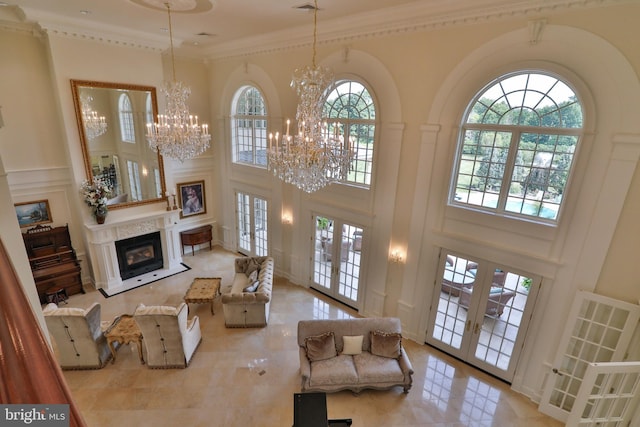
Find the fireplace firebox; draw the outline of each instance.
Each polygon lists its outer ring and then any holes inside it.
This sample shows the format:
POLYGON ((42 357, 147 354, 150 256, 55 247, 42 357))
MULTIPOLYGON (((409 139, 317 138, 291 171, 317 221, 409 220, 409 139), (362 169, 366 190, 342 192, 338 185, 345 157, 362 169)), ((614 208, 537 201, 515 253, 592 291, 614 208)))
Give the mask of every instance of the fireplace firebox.
POLYGON ((115 242, 116 250, 121 278, 124 280, 163 268, 163 259, 160 232, 156 232, 126 239, 115 242))

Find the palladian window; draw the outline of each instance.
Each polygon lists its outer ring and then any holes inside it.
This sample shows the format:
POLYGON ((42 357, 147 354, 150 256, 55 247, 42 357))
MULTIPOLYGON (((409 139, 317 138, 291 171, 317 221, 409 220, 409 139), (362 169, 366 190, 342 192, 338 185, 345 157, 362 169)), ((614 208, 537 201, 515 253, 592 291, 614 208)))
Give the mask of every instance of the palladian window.
POLYGON ((573 89, 559 78, 543 72, 520 72, 503 76, 496 80, 480 91, 469 105, 462 123, 449 201, 451 205, 466 206, 507 216, 534 219, 541 222, 554 222, 558 220, 583 126, 583 113, 581 105, 573 89))

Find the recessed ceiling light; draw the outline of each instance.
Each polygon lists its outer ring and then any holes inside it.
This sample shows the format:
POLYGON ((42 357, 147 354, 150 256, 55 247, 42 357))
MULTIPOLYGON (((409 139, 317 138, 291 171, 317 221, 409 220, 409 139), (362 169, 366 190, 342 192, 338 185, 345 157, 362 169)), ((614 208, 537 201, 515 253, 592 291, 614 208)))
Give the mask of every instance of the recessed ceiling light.
POLYGON ((3 1, 0 1, 0 7, 4 7, 8 6, 8 3, 3 1))
POLYGON ((90 15, 92 12, 89 10, 80 10, 80 13, 83 15, 90 15))

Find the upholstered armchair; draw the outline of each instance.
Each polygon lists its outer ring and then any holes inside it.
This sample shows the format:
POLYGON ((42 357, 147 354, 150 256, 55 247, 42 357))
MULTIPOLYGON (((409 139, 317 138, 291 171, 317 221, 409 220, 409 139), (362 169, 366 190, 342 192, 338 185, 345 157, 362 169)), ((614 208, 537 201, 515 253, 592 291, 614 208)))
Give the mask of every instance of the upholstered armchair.
POLYGON ((78 308, 60 308, 55 304, 51 303, 46 306, 43 312, 48 330, 55 343, 56 349, 55 353, 62 369, 101 369, 112 356, 103 333, 112 322, 101 322, 101 307, 99 303, 94 303, 86 309, 78 308))
POLYGON ((195 352, 201 341, 201 333, 198 315, 188 321, 188 306, 182 302, 178 307, 166 306, 147 306, 140 304, 134 312, 134 318, 141 331, 146 352, 146 363, 151 368, 187 368, 195 352))

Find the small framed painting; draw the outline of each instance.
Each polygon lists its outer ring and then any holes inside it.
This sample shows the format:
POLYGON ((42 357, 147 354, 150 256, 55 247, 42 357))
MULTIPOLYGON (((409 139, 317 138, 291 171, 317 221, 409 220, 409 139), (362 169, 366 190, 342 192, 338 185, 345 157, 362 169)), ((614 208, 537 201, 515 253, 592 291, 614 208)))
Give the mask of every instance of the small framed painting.
POLYGON ((196 182, 178 183, 177 187, 178 205, 181 210, 180 216, 183 218, 206 213, 205 192, 204 181, 194 181, 196 182))
POLYGON ((14 204, 17 217, 20 227, 23 228, 45 223, 51 223, 52 219, 48 200, 40 200, 38 201, 26 202, 14 204))

